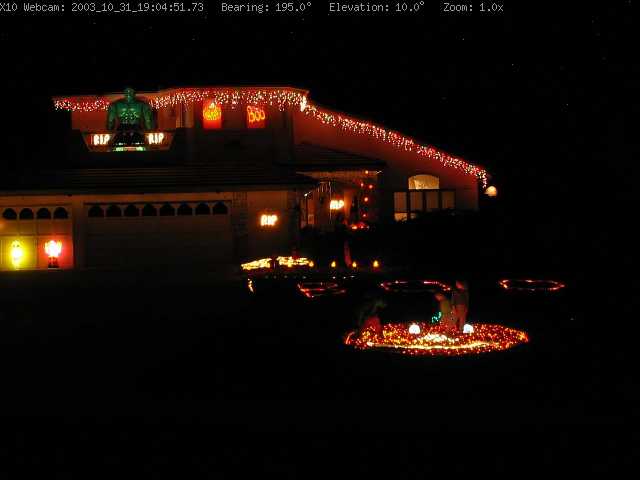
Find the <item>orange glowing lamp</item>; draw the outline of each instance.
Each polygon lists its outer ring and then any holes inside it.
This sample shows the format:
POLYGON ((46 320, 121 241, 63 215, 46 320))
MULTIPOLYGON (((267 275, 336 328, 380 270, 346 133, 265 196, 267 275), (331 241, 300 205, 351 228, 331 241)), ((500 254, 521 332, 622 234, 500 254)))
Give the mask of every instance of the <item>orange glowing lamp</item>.
POLYGON ((331 268, 335 268, 337 267, 337 263, 334 259, 330 264, 331 268))
POLYGON ((374 269, 375 268, 379 268, 380 266, 380 262, 378 260, 374 260, 372 265, 374 269))
POLYGON ((222 110, 220 104, 213 100, 206 100, 203 105, 203 109, 202 113, 203 117, 203 127, 206 129, 220 129, 222 126, 222 110))
POLYGON ((356 261, 353 261, 351 265, 352 268, 355 269, 356 269, 358 265, 356 261))
POLYGON ((310 260, 308 264, 309 267, 312 268, 315 266, 315 262, 312 260, 310 260))
POLYGON ((48 265, 49 268, 59 268, 58 259, 62 251, 62 242, 58 241, 51 240, 45 243, 45 251, 49 258, 48 265))
POLYGON ((248 128, 265 128, 266 113, 264 109, 256 106, 247 105, 246 109, 247 113, 247 124, 248 128))

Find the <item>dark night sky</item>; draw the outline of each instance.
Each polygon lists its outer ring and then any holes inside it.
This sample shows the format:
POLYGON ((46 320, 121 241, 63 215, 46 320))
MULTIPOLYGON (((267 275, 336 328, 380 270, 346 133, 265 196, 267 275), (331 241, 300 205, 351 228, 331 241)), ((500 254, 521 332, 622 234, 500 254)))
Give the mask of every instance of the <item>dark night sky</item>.
POLYGON ((64 22, 23 20, 0 22, 4 66, 1 81, 14 111, 3 119, 6 145, 3 161, 14 166, 22 156, 32 156, 37 163, 51 162, 50 146, 43 142, 32 142, 32 131, 46 128, 53 141, 66 126, 65 114, 52 112, 50 95, 115 91, 129 84, 140 90, 183 85, 248 84, 282 84, 308 88, 315 102, 370 119, 488 167, 505 198, 518 208, 534 211, 569 213, 593 201, 594 177, 574 172, 607 160, 608 176, 625 174, 635 139, 630 118, 637 118, 638 104, 630 94, 638 76, 637 54, 627 57, 631 45, 636 44, 632 1, 603 1, 598 5, 566 8, 507 2, 507 14, 494 18, 445 18, 433 9, 421 19, 401 18, 327 18, 319 14, 303 20, 266 17, 257 19, 227 18, 222 21, 216 13, 200 20, 135 20, 81 19, 64 22))

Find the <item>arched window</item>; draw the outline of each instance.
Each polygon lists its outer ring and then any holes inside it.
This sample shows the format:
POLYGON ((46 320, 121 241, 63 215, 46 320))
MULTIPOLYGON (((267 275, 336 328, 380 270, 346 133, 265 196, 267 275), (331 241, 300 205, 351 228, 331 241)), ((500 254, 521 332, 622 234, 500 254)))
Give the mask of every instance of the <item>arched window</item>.
POLYGON ((17 219, 17 215, 15 211, 11 208, 8 208, 4 210, 3 214, 3 218, 7 220, 15 220, 17 219))
POLYGON ((160 209, 160 216, 174 216, 175 214, 175 210, 169 203, 165 203, 160 209))
POLYGON ((193 209, 187 204, 182 203, 179 207, 177 211, 177 215, 182 216, 189 216, 193 215, 193 209))
POLYGON ((222 202, 218 202, 213 206, 212 210, 212 214, 215 215, 225 215, 228 213, 228 209, 226 205, 222 202))
POLYGON ((116 217, 120 217, 122 216, 122 212, 120 207, 116 205, 110 205, 107 209, 106 213, 106 217, 112 217, 110 218, 116 217))
POLYGON ((124 216, 127 217, 135 217, 139 216, 139 212, 138 208, 134 205, 130 204, 125 208, 124 212, 124 216))
POLYGON ((439 178, 435 176, 426 174, 422 174, 413 176, 408 179, 408 188, 411 190, 421 190, 426 189, 430 190, 435 189, 439 189, 439 178))
POLYGON ((33 211, 29 208, 23 208, 20 212, 20 216, 19 216, 21 220, 30 220, 34 219, 34 215, 33 211))
POLYGON ((142 212, 142 216, 157 216, 158 214, 157 210, 154 206, 150 204, 147 204, 143 207, 142 212))
POLYGON ((51 219, 52 217, 51 213, 49 209, 43 207, 38 210, 36 216, 37 219, 51 219))
POLYGON ((59 207, 55 209, 53 217, 55 219, 68 219, 68 213, 66 209, 62 207, 59 207))
POLYGON ((207 204, 203 203, 199 203, 201 204, 198 204, 195 210, 195 214, 198 215, 209 215, 210 213, 210 209, 207 204))
POLYGON ((102 208, 98 205, 94 205, 89 209, 88 213, 88 217, 93 218, 100 218, 104 217, 104 212, 102 208))

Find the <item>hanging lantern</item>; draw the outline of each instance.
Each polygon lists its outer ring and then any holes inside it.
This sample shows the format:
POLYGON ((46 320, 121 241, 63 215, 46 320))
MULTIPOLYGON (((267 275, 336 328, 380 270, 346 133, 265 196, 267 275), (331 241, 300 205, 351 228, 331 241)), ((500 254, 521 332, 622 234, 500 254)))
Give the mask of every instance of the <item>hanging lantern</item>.
POLYGON ((489 197, 493 197, 492 198, 497 196, 497 188, 494 186, 490 186, 485 190, 485 194, 489 197))

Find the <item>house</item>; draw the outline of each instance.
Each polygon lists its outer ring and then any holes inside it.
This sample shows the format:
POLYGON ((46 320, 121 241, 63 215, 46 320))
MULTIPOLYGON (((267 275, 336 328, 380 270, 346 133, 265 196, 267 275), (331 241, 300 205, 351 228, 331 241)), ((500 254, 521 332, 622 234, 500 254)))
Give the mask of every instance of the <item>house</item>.
POLYGON ((63 268, 119 268, 153 266, 211 266, 292 251, 302 227, 332 229, 339 222, 357 229, 376 222, 408 220, 421 211, 478 209, 479 188, 487 186, 486 170, 379 126, 312 104, 305 90, 287 87, 214 87, 206 88, 177 88, 136 94, 131 91, 100 96, 57 97, 52 100, 57 110, 70 112, 70 133, 67 151, 59 152, 50 169, 6 176, 0 181, 0 270, 63 268))

